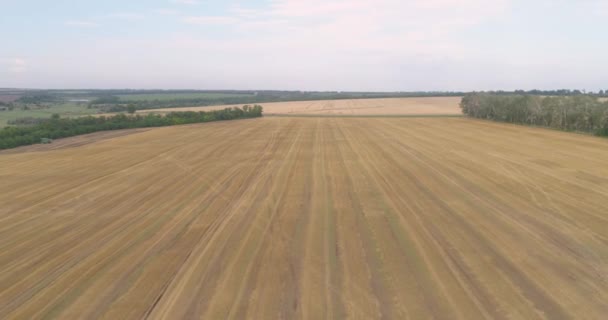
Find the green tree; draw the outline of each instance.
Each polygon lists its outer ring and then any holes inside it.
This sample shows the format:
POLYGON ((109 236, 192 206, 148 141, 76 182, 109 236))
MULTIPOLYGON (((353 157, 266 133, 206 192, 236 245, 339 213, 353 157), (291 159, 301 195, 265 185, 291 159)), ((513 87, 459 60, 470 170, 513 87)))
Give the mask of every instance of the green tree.
POLYGON ((129 114, 135 114, 137 109, 136 108, 135 106, 131 104, 131 106, 130 104, 127 108, 127 110, 129 114))
POLYGON ((513 123, 548 126, 557 129, 594 133, 600 135, 607 135, 606 119, 608 114, 608 102, 602 102, 594 95, 581 95, 545 97, 528 95, 514 95, 477 93, 467 95, 462 99, 461 107, 464 114, 471 117, 513 123))
POLYGON ((40 143, 42 138, 55 139, 99 131, 146 127, 154 127, 212 121, 248 118, 262 116, 262 107, 256 104, 253 108, 247 108, 248 113, 239 108, 227 108, 223 110, 192 112, 172 112, 165 115, 151 115, 143 116, 136 114, 132 116, 121 114, 110 117, 97 117, 61 118, 57 115, 53 115, 51 119, 26 118, 15 120, 17 126, 0 129, 0 149, 12 148, 17 146, 40 143))

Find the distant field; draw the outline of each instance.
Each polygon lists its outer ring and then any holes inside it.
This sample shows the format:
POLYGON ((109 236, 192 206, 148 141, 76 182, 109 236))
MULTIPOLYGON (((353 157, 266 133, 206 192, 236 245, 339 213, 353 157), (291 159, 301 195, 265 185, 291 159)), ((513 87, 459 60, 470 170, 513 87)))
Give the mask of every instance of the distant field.
MULTIPOLYGON (((274 114, 281 115, 460 115, 461 111, 459 105, 461 97, 426 97, 424 98, 391 98, 336 100, 306 101, 267 103, 258 103, 264 107, 264 115, 270 115, 274 114)), ((224 105, 222 106, 197 107, 166 109, 142 110, 138 113, 161 113, 175 111, 190 111, 216 109, 222 109, 228 107, 224 105)))
POLYGON ((0 102, 7 103, 13 102, 21 97, 21 95, 11 94, 4 94, 0 93, 0 102))
POLYGON ((57 113, 64 117, 74 117, 88 115, 94 115, 97 111, 97 109, 88 109, 85 104, 69 103, 60 103, 62 104, 57 104, 48 109, 26 110, 0 111, 0 128, 6 126, 8 121, 26 117, 43 118, 50 118, 52 114, 57 113))
POLYGON ((0 319, 527 319, 605 319, 608 312, 608 139, 460 118, 328 118, 268 117, 259 119, 180 126, 77 137, 64 144, 29 147, 0 156, 0 319))
POLYGON ((184 99, 182 100, 197 99, 217 99, 237 97, 242 97, 253 96, 249 94, 223 93, 155 93, 153 94, 135 94, 117 95, 121 100, 130 101, 155 100, 162 101, 177 100, 184 99))

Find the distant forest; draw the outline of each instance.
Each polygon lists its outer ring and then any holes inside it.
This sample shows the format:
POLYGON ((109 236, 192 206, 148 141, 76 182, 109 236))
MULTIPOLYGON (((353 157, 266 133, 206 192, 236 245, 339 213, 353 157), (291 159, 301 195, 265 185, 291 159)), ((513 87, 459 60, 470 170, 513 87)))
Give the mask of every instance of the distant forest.
POLYGON ((476 118, 512 123, 547 127, 561 130, 591 133, 600 136, 608 136, 608 101, 600 101, 597 96, 583 95, 547 96, 523 94, 501 94, 475 93, 464 96, 461 103, 462 110, 465 115, 476 118))

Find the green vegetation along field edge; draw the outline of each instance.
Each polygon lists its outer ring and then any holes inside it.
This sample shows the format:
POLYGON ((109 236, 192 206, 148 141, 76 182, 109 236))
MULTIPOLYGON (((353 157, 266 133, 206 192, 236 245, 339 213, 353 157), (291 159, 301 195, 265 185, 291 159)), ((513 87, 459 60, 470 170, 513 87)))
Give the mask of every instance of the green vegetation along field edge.
POLYGON ((465 95, 462 100, 461 107, 464 114, 470 117, 519 124, 545 127, 567 131, 590 133, 600 136, 608 136, 608 101, 602 101, 596 97, 587 95, 581 95, 558 97, 549 97, 526 95, 501 95, 477 93, 465 95))
POLYGON ((100 131, 135 128, 156 127, 238 119, 261 117, 263 109, 260 105, 250 106, 246 105, 241 108, 227 108, 223 110, 192 112, 172 112, 165 115, 156 115, 150 114, 145 116, 135 115, 129 116, 122 114, 109 117, 102 116, 98 117, 84 117, 71 119, 63 118, 56 114, 50 119, 42 121, 34 125, 14 127, 6 127, 0 130, 0 149, 6 149, 40 143, 50 143, 54 139, 68 137, 100 131))
POLYGON ((13 106, 12 108, 5 107, 5 108, 0 107, 0 128, 10 125, 16 125, 33 121, 33 119, 49 119, 54 114, 59 114, 63 117, 79 117, 98 113, 98 110, 91 108, 87 108, 87 106, 82 104, 69 102, 65 103, 62 102, 49 105, 41 105, 35 106, 21 105, 17 107, 13 106))

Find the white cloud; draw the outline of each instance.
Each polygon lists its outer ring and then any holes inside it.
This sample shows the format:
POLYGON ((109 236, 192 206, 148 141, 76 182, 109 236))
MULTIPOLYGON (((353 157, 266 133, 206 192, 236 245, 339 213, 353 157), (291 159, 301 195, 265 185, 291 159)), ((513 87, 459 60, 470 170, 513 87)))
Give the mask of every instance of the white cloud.
POLYGON ((309 28, 315 28, 332 25, 337 28, 343 23, 345 28, 341 31, 354 33, 360 30, 367 30, 371 29, 387 31, 393 33, 444 28, 469 26, 493 19, 507 11, 510 0, 494 0, 490 6, 485 0, 417 0, 412 1, 390 0, 309 0, 305 1, 295 0, 272 0, 266 9, 254 9, 234 4, 225 18, 237 19, 243 23, 258 22, 266 22, 270 20, 289 21, 294 27, 309 28))
MULTIPOLYGON (((214 25, 225 25, 245 34, 255 35, 257 39, 256 43, 262 43, 269 51, 278 50, 282 52, 320 50, 332 55, 339 55, 345 53, 367 55, 381 55, 383 59, 394 58, 405 55, 457 56, 466 48, 453 38, 462 31, 485 21, 495 19, 506 12, 509 4, 509 0, 496 0, 489 6, 485 0, 416 0, 412 1, 390 0, 310 0, 306 1, 294 0, 272 0, 267 8, 261 9, 248 8, 240 5, 233 5, 225 16, 198 16, 186 17, 182 21, 189 24, 214 25)), ((230 39, 231 44, 236 40, 230 39)))
POLYGON ((400 21, 410 18, 427 19, 427 23, 433 23, 428 18, 440 16, 450 19, 450 16, 461 19, 466 18, 474 20, 492 17, 485 17, 481 14, 492 14, 503 11, 511 0, 494 0, 490 5, 484 0, 412 0, 408 1, 396 0, 309 0, 305 1, 297 0, 271 0, 268 8, 262 10, 256 9, 248 9, 238 5, 232 6, 232 12, 236 14, 244 14, 261 16, 275 16, 299 18, 329 18, 350 15, 363 15, 401 17, 400 21))
MULTIPOLYGON (((227 1, 228 9, 224 14, 202 10, 206 1, 166 0, 164 5, 141 10, 146 22, 163 21, 164 32, 135 30, 130 34, 95 35, 95 51, 85 47, 74 47, 64 51, 65 44, 47 49, 22 77, 35 84, 44 81, 60 87, 57 78, 63 79, 65 85, 173 87, 330 90, 418 90, 526 88, 530 86, 592 87, 599 83, 606 83, 608 72, 603 54, 604 42, 587 40, 593 37, 579 37, 576 44, 552 40, 579 32, 591 34, 598 40, 608 21, 593 15, 608 11, 608 1, 588 0, 584 2, 540 0, 548 4, 531 3, 523 10, 513 10, 515 0, 266 0, 253 6, 247 2, 227 1), (548 9, 572 19, 570 24, 555 24, 555 33, 549 33, 547 37, 537 37, 528 31, 542 32, 559 19, 546 13, 548 9), (64 75, 50 80, 48 75, 64 75)), ((91 27, 110 22, 107 11, 99 15, 70 22, 73 27, 91 27)), ((13 67, 14 61, 5 60, 0 71, 26 69, 13 67)), ((132 18, 136 16, 121 14, 114 18, 132 18)), ((9 58, 29 53, 11 52, 9 58)))
POLYGON ((596 0, 595 3, 593 10, 595 14, 600 16, 607 17, 608 17, 608 1, 604 0, 596 0))
POLYGON ((144 18, 144 15, 135 13, 123 12, 116 12, 118 13, 114 13, 107 16, 109 18, 124 20, 140 20, 144 18))
POLYGON ((22 58, 13 58, 15 59, 10 59, 8 64, 9 66, 9 70, 10 72, 15 74, 19 74, 23 73, 27 71, 27 65, 28 67, 26 60, 22 58))
POLYGON ((165 8, 160 8, 153 11, 153 12, 157 14, 170 16, 171 15, 178 15, 179 13, 179 11, 171 9, 165 8))
POLYGON ((463 64, 470 65, 482 55, 474 47, 462 42, 468 31, 487 21, 503 18, 509 11, 509 0, 496 0, 489 6, 485 0, 415 0, 411 1, 391 0, 271 0, 267 7, 261 9, 244 5, 232 5, 224 16, 190 16, 182 19, 182 23, 219 26, 226 36, 212 40, 197 33, 197 29, 178 35, 170 41, 172 49, 208 57, 209 65, 201 66, 201 72, 222 66, 235 77, 245 82, 254 75, 263 73, 269 86, 283 87, 287 82, 291 88, 318 89, 362 89, 401 88, 415 77, 428 84, 429 80, 420 75, 426 72, 426 78, 433 77, 434 68, 453 69, 452 65, 463 64))
POLYGON ((74 27, 79 27, 88 28, 97 27, 100 25, 96 22, 85 20, 70 20, 63 23, 67 26, 74 27))
POLYGON ((200 4, 200 1, 196 0, 171 0, 169 1, 176 4, 189 5, 195 5, 200 4))
POLYGON ((226 16, 189 16, 182 18, 182 21, 188 24, 205 25, 225 25, 237 23, 238 19, 234 17, 226 16))

